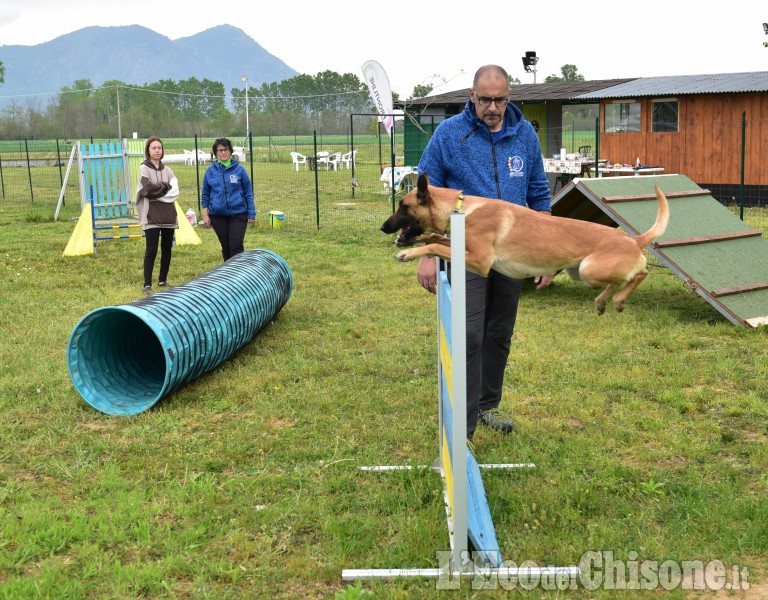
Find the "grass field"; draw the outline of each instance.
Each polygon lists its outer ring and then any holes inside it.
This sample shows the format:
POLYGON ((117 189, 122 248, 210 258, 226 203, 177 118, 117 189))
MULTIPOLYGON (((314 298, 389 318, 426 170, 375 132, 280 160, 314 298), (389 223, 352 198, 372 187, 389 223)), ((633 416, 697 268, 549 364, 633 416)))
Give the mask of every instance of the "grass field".
MULTIPOLYGON (((412 580, 355 584, 340 581, 343 568, 438 567, 437 551, 449 549, 439 476, 429 470, 372 474, 357 467, 383 464, 430 465, 437 455, 435 302, 415 281, 415 265, 395 262, 392 241, 372 218, 352 228, 332 221, 318 231, 271 230, 261 221, 247 233, 246 247, 271 249, 286 260, 295 278, 292 298, 271 324, 230 360, 135 417, 108 417, 81 400, 69 380, 65 352, 74 325, 91 310, 140 298, 143 241, 101 242, 96 257, 62 257, 73 223, 5 220, 0 230, 3 281, 0 303, 0 598, 455 598, 458 592, 437 590, 434 580, 412 580)), ((518 431, 507 437, 481 429, 475 437, 479 462, 532 462, 536 469, 483 473, 503 558, 518 563, 578 565, 587 552, 612 552, 618 561, 722 561, 732 582, 733 567, 747 574, 751 589, 734 597, 758 598, 768 590, 768 390, 768 328, 746 331, 731 324, 666 270, 656 265, 621 313, 593 314, 594 291, 559 275, 549 290, 525 289, 506 379, 504 405, 513 415, 518 431)), ((219 248, 212 231, 197 228, 204 245, 175 247, 169 280, 178 285, 219 264, 219 248)), ((646 592, 579 588, 571 592, 537 590, 545 597, 648 597, 646 592)), ((460 597, 508 597, 508 590, 478 590, 468 581, 461 584, 460 597)), ((672 597, 687 595, 679 586, 672 597)))

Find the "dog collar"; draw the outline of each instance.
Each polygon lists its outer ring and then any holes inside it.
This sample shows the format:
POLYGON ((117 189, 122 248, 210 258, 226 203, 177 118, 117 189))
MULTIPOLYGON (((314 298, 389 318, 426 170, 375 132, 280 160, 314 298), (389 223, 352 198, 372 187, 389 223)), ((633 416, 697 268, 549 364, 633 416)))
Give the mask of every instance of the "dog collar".
MULTIPOLYGON (((460 212, 463 203, 464 197, 462 193, 459 193, 456 203, 453 210, 453 213, 457 213, 460 212)), ((449 221, 445 230, 445 234, 450 232, 450 218, 449 221)))

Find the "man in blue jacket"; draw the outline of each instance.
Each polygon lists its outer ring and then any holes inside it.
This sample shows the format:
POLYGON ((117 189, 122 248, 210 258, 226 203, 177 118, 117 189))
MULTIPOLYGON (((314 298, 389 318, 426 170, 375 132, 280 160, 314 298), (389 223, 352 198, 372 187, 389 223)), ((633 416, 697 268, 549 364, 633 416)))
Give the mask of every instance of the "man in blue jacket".
MULTIPOLYGON (((429 142, 418 165, 419 174, 427 173, 432 186, 462 190, 464 194, 500 199, 543 212, 551 212, 549 185, 544 169, 539 139, 530 122, 524 120, 522 112, 509 101, 509 76, 501 66, 485 65, 476 72, 468 101, 463 112, 440 123, 429 142)), ((509 278, 492 270, 487 278, 468 272, 466 276, 467 412, 467 437, 471 441, 478 422, 506 434, 514 430, 511 421, 499 412, 504 378, 523 280, 509 278)), ((427 290, 436 293, 436 258, 421 258, 418 268, 418 282, 427 290)), ((539 289, 550 284, 552 276, 540 279, 539 289)))
POLYGON ((212 147, 216 159, 206 170, 203 181, 201 199, 204 227, 212 226, 220 242, 224 261, 244 251, 244 241, 247 225, 255 221, 256 211, 253 192, 250 179, 246 170, 232 155, 233 146, 228 138, 218 138, 212 147))

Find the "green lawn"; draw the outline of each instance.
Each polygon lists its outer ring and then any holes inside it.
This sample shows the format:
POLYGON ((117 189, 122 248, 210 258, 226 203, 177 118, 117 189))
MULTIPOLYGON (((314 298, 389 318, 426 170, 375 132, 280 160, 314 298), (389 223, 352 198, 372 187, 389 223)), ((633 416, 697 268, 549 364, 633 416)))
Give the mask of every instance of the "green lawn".
MULTIPOLYGON (((439 476, 430 470, 372 474, 357 469, 366 465, 431 465, 437 455, 435 302, 415 281, 415 265, 393 261, 394 248, 372 217, 353 228, 332 221, 322 228, 270 230, 262 220, 247 233, 246 247, 272 249, 290 265, 294 280, 293 297, 272 323, 230 360, 135 417, 108 417, 81 400, 69 380, 65 352, 74 325, 92 309, 131 302, 141 297, 143 241, 100 242, 97 256, 63 258, 72 223, 7 221, 0 229, 3 288, 0 305, 0 598, 312 598, 343 597, 412 598, 456 597, 429 579, 349 584, 340 579, 344 568, 435 567, 448 542, 439 476)), ((535 462, 536 469, 484 472, 484 482, 504 559, 558 565, 579 564, 587 552, 613 552, 617 561, 714 561, 748 570, 754 593, 764 591, 768 561, 768 391, 768 328, 747 331, 733 326, 662 267, 654 267, 621 314, 594 315, 595 291, 559 276, 545 292, 526 287, 506 379, 504 405, 514 416, 518 432, 506 437, 480 429, 475 439, 480 462, 535 462)), ((212 231, 197 228, 204 245, 175 247, 170 281, 179 285, 220 263, 219 248, 212 231)), ((465 580, 461 597, 507 597, 508 590, 480 592, 465 580)), ((612 590, 580 588, 571 595, 587 598, 616 596, 612 590)))

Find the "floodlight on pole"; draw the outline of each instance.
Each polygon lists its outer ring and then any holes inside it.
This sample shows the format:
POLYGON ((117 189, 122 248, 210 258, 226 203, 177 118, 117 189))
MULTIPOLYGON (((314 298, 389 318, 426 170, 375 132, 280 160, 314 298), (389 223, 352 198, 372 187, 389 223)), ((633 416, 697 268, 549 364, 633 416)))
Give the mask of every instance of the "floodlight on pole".
POLYGON ((246 87, 245 88, 246 114, 246 140, 249 139, 250 130, 249 125, 249 112, 248 89, 248 79, 247 75, 241 75, 241 81, 245 83, 246 87))
POLYGON ((536 65, 539 59, 538 58, 535 51, 527 51, 522 59, 523 65, 526 72, 533 72, 534 78, 534 85, 536 82, 536 65))

